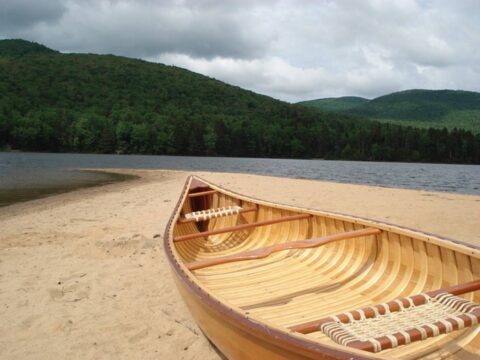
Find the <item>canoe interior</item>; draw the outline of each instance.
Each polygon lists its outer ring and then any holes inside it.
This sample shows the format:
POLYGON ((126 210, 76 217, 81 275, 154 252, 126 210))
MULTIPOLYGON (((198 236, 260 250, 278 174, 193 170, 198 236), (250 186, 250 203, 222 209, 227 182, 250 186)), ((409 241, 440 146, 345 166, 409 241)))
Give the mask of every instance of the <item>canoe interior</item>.
MULTIPOLYGON (((200 260, 218 257, 290 241, 295 241, 345 232, 375 226, 383 230, 380 234, 347 239, 311 249, 296 249, 278 252, 263 259, 226 263, 191 271, 195 280, 217 298, 259 322, 266 322, 284 331, 288 331, 288 327, 361 307, 383 303, 394 299, 480 279, 480 250, 430 236, 378 223, 344 216, 274 205, 235 194, 209 184, 209 195, 186 198, 179 210, 178 217, 201 208, 217 208, 236 205, 246 208, 256 207, 257 210, 202 222, 174 223, 173 237, 299 214, 303 212, 314 214, 308 218, 193 239, 185 241, 173 242, 179 262, 186 264, 200 260)), ((461 359, 476 358, 480 357, 480 327, 470 328, 381 352, 377 356, 388 358, 456 358, 461 359)), ((327 337, 319 331, 305 335, 298 335, 323 344, 336 345, 327 337)), ((462 296, 480 304, 480 290, 462 296)))

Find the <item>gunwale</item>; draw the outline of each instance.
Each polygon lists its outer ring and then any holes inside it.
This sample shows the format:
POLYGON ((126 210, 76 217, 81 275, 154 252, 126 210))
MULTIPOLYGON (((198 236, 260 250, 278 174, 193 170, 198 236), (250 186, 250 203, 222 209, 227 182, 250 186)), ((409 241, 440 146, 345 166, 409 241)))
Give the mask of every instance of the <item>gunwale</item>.
POLYGON ((345 221, 355 225, 371 226, 397 235, 410 237, 464 254, 469 256, 473 256, 480 259, 480 247, 471 244, 398 225, 362 217, 348 215, 340 213, 315 209, 298 207, 276 203, 236 193, 197 176, 188 176, 178 201, 167 224, 164 235, 164 244, 166 254, 174 273, 192 296, 204 306, 208 307, 212 311, 219 313, 226 321, 242 330, 254 335, 267 342, 293 352, 312 358, 326 357, 331 358, 350 358, 354 356, 358 359, 383 359, 382 355, 370 354, 352 348, 348 348, 335 344, 323 344, 281 329, 268 321, 260 322, 246 315, 244 309, 230 304, 220 296, 211 293, 192 273, 183 262, 174 244, 173 228, 180 215, 181 206, 188 197, 188 192, 191 182, 195 179, 205 183, 213 190, 241 200, 286 211, 324 216, 334 220, 345 221))

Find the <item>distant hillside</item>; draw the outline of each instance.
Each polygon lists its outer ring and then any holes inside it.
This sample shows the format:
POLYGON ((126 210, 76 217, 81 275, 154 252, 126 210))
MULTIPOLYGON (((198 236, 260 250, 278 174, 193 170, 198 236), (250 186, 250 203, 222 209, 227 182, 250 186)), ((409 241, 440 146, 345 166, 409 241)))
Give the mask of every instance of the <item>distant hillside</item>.
POLYGON ((467 131, 448 132, 437 130, 425 130, 371 121, 359 121, 346 115, 326 113, 276 100, 176 67, 110 55, 78 54, 62 54, 34 43, 17 41, 0 41, 0 149, 14 149, 35 151, 162 154, 183 155, 210 155, 262 157, 315 158, 366 160, 448 162, 480 163, 480 138, 467 131))
POLYGON ((10 56, 14 57, 35 54, 35 55, 42 54, 52 54, 57 52, 43 45, 37 43, 19 39, 9 39, 5 40, 0 40, 0 54, 3 56, 10 56))
POLYGON ((317 108, 324 111, 333 112, 343 112, 347 110, 365 103, 370 100, 360 97, 346 96, 345 97, 333 98, 327 98, 307 101, 299 102, 298 105, 304 105, 317 108))
POLYGON ((418 127, 459 128, 470 130, 476 133, 480 133, 480 93, 468 91, 448 90, 407 90, 383 96, 351 106, 342 106, 345 98, 327 99, 322 99, 303 102, 300 104, 326 110, 358 116, 383 121, 401 123, 418 127), (328 108, 320 106, 324 101, 333 105, 328 108))

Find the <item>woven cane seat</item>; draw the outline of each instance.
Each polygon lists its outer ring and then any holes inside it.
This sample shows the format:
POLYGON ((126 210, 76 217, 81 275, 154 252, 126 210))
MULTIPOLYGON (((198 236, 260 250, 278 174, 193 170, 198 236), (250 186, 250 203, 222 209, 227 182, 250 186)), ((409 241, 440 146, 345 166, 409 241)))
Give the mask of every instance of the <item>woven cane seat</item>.
POLYGON ((387 304, 383 304, 343 313, 330 317, 331 321, 324 322, 319 329, 334 341, 342 345, 354 347, 369 351, 376 352, 447 333, 478 324, 480 320, 480 305, 474 303, 457 296, 442 292, 433 298, 426 294, 419 294, 425 299, 421 305, 416 305, 411 297, 396 300, 387 304))
POLYGON ((196 221, 203 221, 215 218, 239 214, 243 207, 237 206, 229 206, 225 207, 198 211, 194 212, 185 214, 185 219, 190 220, 192 219, 196 221))

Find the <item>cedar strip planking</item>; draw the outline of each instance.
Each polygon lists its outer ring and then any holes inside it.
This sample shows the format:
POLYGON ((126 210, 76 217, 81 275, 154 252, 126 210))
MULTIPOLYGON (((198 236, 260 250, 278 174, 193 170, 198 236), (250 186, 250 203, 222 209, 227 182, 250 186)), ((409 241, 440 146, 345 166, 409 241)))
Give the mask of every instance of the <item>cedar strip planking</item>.
POLYGON ((299 214, 297 215, 287 216, 269 220, 252 223, 244 224, 239 225, 220 229, 190 234, 175 237, 173 240, 175 242, 189 240, 201 237, 207 237, 211 235, 219 234, 224 233, 247 229, 260 226, 263 226, 289 221, 299 220, 309 218, 313 215, 309 214, 299 214))
POLYGON ((381 230, 373 228, 362 229, 315 238, 297 241, 292 241, 284 243, 275 244, 270 246, 221 257, 196 261, 186 264, 186 267, 190 270, 194 270, 220 264, 239 261, 259 259, 267 257, 273 253, 286 250, 295 249, 315 248, 332 242, 337 241, 354 238, 371 235, 375 235, 381 233, 381 230))

